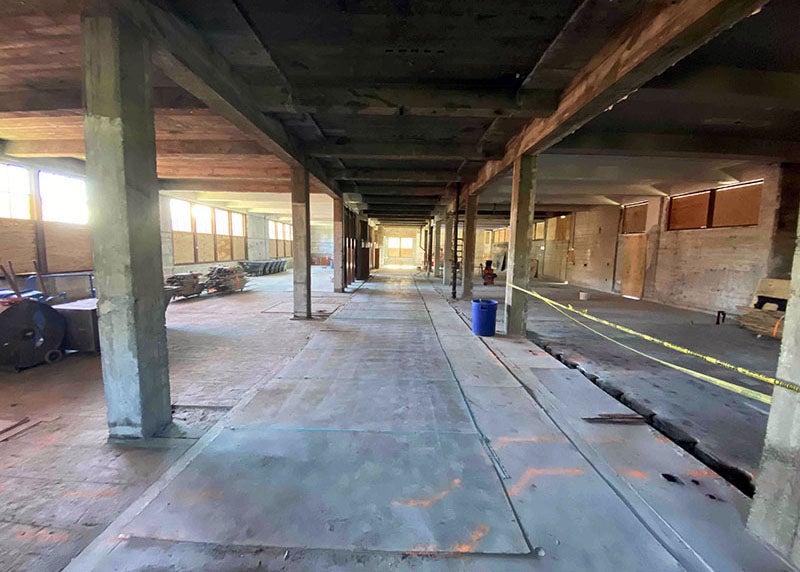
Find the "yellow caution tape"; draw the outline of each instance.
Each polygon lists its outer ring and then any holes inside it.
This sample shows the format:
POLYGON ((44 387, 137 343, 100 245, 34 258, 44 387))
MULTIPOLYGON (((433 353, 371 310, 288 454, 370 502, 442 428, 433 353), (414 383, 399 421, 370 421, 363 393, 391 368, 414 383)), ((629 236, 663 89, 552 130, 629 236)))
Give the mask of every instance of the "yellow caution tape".
POLYGON ((737 385, 664 361, 639 351, 601 333, 574 319, 562 310, 572 312, 594 322, 607 326, 689 356, 695 357, 717 366, 732 370, 742 375, 792 391, 800 393, 800 386, 734 365, 718 359, 660 339, 591 315, 585 311, 578 310, 569 304, 565 305, 548 298, 534 291, 527 290, 512 284, 508 285, 513 288, 543 301, 577 323, 602 337, 638 354, 672 368, 741 394, 768 403, 772 400, 768 395, 741 387, 737 385))

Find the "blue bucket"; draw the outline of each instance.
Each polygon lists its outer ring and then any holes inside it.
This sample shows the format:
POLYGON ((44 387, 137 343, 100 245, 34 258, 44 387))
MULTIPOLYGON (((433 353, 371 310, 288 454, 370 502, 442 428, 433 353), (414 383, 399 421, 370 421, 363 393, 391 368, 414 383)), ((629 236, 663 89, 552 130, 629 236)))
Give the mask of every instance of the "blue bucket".
POLYGON ((495 335, 496 327, 496 318, 498 301, 489 299, 476 299, 472 301, 472 330, 475 335, 488 337, 495 335))

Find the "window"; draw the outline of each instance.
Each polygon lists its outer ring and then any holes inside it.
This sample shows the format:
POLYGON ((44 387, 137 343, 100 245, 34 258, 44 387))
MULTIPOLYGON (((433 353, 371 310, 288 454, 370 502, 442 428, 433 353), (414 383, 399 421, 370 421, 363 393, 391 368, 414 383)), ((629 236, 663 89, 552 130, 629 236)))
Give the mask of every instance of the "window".
POLYGON ((413 256, 413 238, 409 237, 401 237, 400 252, 400 256, 404 258, 408 258, 413 256))
POLYGON ((42 206, 42 220, 47 221, 60 222, 84 225, 88 224, 88 209, 85 183, 82 179, 44 172, 39 172, 39 183, 42 206))
POLYGON ((284 224, 282 223, 277 223, 277 239, 280 240, 284 240, 284 224))
POLYGON ((169 203, 170 209, 171 225, 172 231, 183 232, 192 232, 191 210, 191 206, 188 202, 176 199, 170 199, 169 203))
POLYGON ((245 237, 244 215, 239 213, 231 212, 231 235, 237 237, 245 237))
POLYGON ((272 220, 268 220, 268 237, 271 239, 276 239, 277 237, 276 223, 272 220))
POLYGON ((30 177, 28 169, 16 166, 0 164, 0 218, 31 219, 31 212, 30 177))
POLYGON ((710 203, 711 191, 702 191, 704 192, 695 193, 673 197, 670 200, 670 205, 668 229, 673 230, 698 229, 707 227, 710 203))
POLYGON ((399 237, 389 237, 387 245, 388 247, 388 256, 396 258, 400 257, 400 249, 401 241, 399 237))
POLYGON ((287 225, 287 239, 291 241, 293 240, 293 226, 291 225, 287 225))
POLYGON ((215 216, 215 234, 220 235, 230 235, 229 215, 228 211, 217 209, 214 210, 215 216))
POLYGON ((211 207, 196 204, 191 207, 195 222, 195 232, 199 234, 213 234, 212 217, 212 211, 211 207))
POLYGON ((622 219, 622 234, 644 233, 646 229, 647 203, 639 203, 623 206, 622 219))
POLYGON ((680 230, 758 225, 763 179, 730 186, 671 197, 669 215, 668 230, 680 230))
POLYGON ((758 224, 761 199, 762 181, 758 181, 751 183, 717 189, 715 193, 712 217, 712 227, 746 226, 758 224))

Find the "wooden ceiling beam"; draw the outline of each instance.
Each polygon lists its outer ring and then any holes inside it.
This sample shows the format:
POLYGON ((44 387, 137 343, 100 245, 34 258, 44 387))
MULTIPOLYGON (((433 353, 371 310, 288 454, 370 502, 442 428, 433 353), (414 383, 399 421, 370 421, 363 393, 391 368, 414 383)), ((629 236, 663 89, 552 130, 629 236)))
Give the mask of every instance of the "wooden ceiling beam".
POLYGON ((765 4, 767 0, 677 0, 667 3, 659 2, 648 4, 621 28, 615 37, 605 44, 572 80, 562 94, 558 109, 550 117, 534 119, 508 143, 502 159, 487 162, 480 170, 474 181, 464 187, 464 195, 479 193, 488 182, 512 165, 516 158, 526 153, 540 153, 558 142, 565 137, 721 32, 751 14, 765 4))
POLYGON ((460 178, 456 174, 450 171, 436 170, 403 170, 381 169, 347 169, 332 172, 332 177, 337 180, 346 181, 371 181, 394 182, 420 183, 435 182, 447 183, 456 181, 460 178))
POLYGON ((163 191, 207 191, 230 192, 273 193, 291 193, 290 181, 280 182, 271 182, 254 179, 236 179, 232 178, 212 179, 187 179, 159 177, 159 188, 163 191))
POLYGON ((400 142, 390 143, 363 141, 340 143, 309 143, 306 148, 309 156, 329 158, 350 159, 421 160, 486 160, 492 157, 479 151, 476 146, 471 144, 425 143, 400 142))
MULTIPOLYGON (((187 155, 192 156, 201 155, 213 159, 217 156, 230 158, 236 156, 258 156, 269 157, 262 146, 252 141, 202 140, 157 140, 156 146, 158 157, 187 155)), ((19 140, 6 142, 5 153, 10 156, 31 158, 40 157, 70 157, 83 159, 85 155, 84 139, 70 139, 68 140, 19 140)))

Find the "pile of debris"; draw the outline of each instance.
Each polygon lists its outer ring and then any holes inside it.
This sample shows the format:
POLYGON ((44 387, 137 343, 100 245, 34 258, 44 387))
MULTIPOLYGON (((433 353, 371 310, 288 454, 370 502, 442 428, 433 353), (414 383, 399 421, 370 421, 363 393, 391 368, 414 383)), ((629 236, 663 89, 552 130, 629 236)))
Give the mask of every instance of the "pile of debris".
POLYGON ((201 273, 189 272, 170 275, 166 280, 166 284, 175 288, 173 295, 183 297, 197 296, 203 291, 206 285, 200 281, 201 273))
POLYGON ((755 293, 753 303, 750 307, 741 306, 737 309, 742 312, 738 319, 739 325, 759 335, 770 336, 776 338, 782 338, 786 306, 790 293, 790 280, 785 280, 764 278, 759 281, 758 287, 755 293))
POLYGON ((236 291, 242 291, 247 282, 247 279, 243 269, 238 266, 214 266, 210 267, 205 286, 207 290, 222 293, 236 291))

